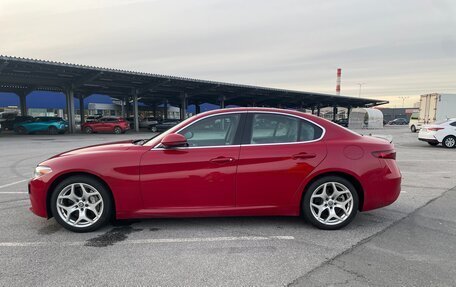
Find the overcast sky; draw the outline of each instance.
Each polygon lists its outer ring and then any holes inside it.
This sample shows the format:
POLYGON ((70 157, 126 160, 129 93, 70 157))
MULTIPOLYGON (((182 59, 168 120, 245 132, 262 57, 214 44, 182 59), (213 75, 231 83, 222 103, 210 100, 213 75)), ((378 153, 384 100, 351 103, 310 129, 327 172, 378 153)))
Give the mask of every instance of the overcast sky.
POLYGON ((418 101, 418 95, 431 92, 456 93, 456 1, 406 0, 377 1, 355 0, 334 1, 308 0, 202 0, 198 1, 188 0, 108 0, 104 1, 86 0, 71 1, 35 0, 0 0, 0 54, 58 61, 213 80, 328 93, 335 93, 336 69, 342 67, 342 95, 358 96, 359 83, 364 83, 361 96, 389 100, 392 106, 402 107, 402 97, 406 96, 406 107, 418 101))

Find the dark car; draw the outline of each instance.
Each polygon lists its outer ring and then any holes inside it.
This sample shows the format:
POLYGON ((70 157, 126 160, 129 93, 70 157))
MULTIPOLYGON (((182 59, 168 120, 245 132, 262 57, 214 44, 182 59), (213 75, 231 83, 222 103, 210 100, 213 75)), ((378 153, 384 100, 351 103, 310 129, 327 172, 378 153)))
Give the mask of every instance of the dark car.
POLYGON ((162 132, 167 130, 176 125, 180 123, 180 121, 175 119, 167 119, 169 120, 164 120, 160 123, 154 124, 149 125, 148 129, 153 132, 162 132))
POLYGON ((344 127, 348 127, 348 118, 344 118, 342 119, 337 120, 334 122, 344 127))
POLYGON ((33 117, 29 116, 14 116, 16 117, 9 118, 4 121, 1 122, 2 126, 2 129, 5 131, 12 130, 14 129, 14 125, 20 123, 29 121, 33 120, 33 117))
POLYGON ((393 120, 388 122, 388 125, 406 125, 408 124, 408 120, 404 118, 397 118, 393 120))

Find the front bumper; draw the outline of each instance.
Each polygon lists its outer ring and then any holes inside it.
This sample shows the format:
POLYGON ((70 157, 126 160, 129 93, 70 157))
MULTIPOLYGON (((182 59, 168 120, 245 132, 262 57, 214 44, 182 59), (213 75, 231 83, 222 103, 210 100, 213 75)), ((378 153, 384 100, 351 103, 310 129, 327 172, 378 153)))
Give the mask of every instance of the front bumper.
POLYGON ((47 210, 47 206, 46 202, 47 198, 47 185, 44 181, 39 178, 35 179, 31 179, 28 185, 28 191, 31 204, 30 210, 35 214, 40 217, 49 218, 47 210))

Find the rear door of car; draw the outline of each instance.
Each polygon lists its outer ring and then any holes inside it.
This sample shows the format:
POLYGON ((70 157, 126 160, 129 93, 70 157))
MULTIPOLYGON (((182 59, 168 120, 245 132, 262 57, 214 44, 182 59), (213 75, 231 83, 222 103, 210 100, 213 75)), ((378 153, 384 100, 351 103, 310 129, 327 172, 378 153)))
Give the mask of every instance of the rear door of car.
POLYGON ((326 146, 321 140, 325 131, 321 126, 299 117, 285 114, 266 112, 250 112, 248 116, 244 131, 238 164, 236 184, 236 207, 251 207, 274 208, 285 207, 291 204, 292 198, 298 194, 302 193, 304 180, 326 156, 326 146))

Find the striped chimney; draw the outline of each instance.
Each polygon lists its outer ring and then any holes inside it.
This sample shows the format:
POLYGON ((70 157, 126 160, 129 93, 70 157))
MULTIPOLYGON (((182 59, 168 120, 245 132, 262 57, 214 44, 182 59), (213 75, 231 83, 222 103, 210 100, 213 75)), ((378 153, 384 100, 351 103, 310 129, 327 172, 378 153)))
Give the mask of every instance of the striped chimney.
POLYGON ((338 68, 337 71, 337 75, 336 94, 339 95, 340 95, 341 78, 341 68, 338 68))

